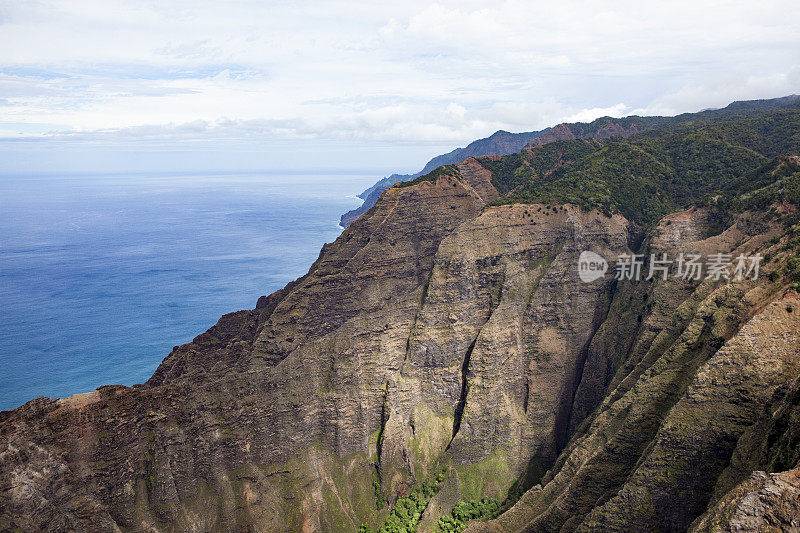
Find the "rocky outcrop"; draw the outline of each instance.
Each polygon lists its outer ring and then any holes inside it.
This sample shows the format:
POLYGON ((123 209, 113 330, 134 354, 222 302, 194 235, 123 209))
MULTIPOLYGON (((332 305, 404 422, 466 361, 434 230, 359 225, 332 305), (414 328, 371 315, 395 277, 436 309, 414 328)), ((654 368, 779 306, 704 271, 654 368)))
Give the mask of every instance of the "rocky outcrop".
POLYGON ((609 117, 603 117, 591 123, 563 123, 547 129, 525 146, 530 148, 557 141, 581 139, 596 139, 601 140, 616 137, 627 137, 653 127, 659 123, 654 117, 630 117, 623 119, 617 119, 609 117))
POLYGON ((749 479, 738 486, 706 513, 692 531, 697 532, 731 532, 800 531, 800 472, 796 469, 785 472, 769 474, 762 471, 755 471, 749 479))

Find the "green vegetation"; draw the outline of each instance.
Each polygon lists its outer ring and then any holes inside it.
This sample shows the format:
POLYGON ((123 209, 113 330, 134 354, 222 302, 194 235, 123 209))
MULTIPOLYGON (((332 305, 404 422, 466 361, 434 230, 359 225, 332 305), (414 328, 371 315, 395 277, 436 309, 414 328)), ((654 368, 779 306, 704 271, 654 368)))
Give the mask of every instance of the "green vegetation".
POLYGON ((800 153, 800 110, 783 110, 731 121, 693 123, 684 121, 628 138, 607 141, 581 140, 555 142, 500 158, 479 158, 480 163, 493 172, 493 184, 504 195, 493 204, 519 203, 574 204, 586 209, 597 209, 609 215, 617 212, 642 225, 652 224, 670 212, 698 204, 710 205, 711 199, 722 193, 725 197, 718 210, 744 209, 751 204, 763 205, 777 194, 785 194, 786 198, 800 199, 800 178, 767 174, 762 169, 781 154, 800 153), (750 193, 750 203, 724 203, 750 193), (759 189, 771 185, 775 189, 753 194, 759 189), (779 179, 786 179, 782 185, 774 185, 779 179), (752 179, 761 170, 760 179, 752 179))
POLYGON ((479 158, 480 163, 492 172, 492 182, 501 194, 505 194, 529 183, 534 180, 536 175, 534 170, 525 157, 523 152, 498 158, 485 157, 479 158))
POLYGON ((402 188, 418 184, 425 181, 435 181, 440 177, 445 176, 458 177, 458 171, 454 165, 444 165, 434 169, 430 172, 413 180, 405 182, 400 182, 394 185, 395 187, 402 188))
MULTIPOLYGON (((730 213, 753 208, 762 208, 780 195, 793 203, 800 203, 800 177, 794 177, 776 185, 777 178, 760 171, 778 156, 800 153, 800 103, 790 98, 772 101, 735 104, 723 109, 669 117, 627 117, 622 119, 600 118, 588 124, 574 124, 566 126, 576 135, 592 134, 614 126, 642 132, 627 138, 614 137, 604 140, 584 139, 557 141, 502 157, 490 156, 478 157, 479 162, 492 172, 492 182, 501 195, 492 205, 515 203, 575 204, 585 209, 596 209, 608 215, 620 213, 630 220, 645 226, 653 224, 667 214, 693 205, 716 206, 718 217, 713 225, 717 230, 728 222, 730 213)), ((399 183, 396 187, 405 187, 446 176, 459 177, 455 165, 444 165, 412 181, 399 183)))
POLYGON ((499 502, 495 499, 489 498, 484 498, 478 501, 473 500, 469 501, 461 501, 455 505, 450 514, 440 518, 438 524, 441 531, 447 533, 459 533, 465 530, 469 521, 474 519, 485 518, 497 518, 501 509, 499 502))
MULTIPOLYGON (((438 491, 445 478, 445 469, 440 469, 431 480, 424 482, 418 487, 412 490, 410 494, 406 497, 398 499, 383 526, 379 529, 379 533, 414 533, 422 515, 428 504, 438 491)), ((372 533, 371 529, 363 524, 359 529, 359 533, 372 533)))
POLYGON ((770 278, 773 282, 785 275, 793 290, 800 292, 800 223, 796 222, 796 217, 790 220, 793 224, 787 229, 786 237, 788 241, 781 247, 781 251, 787 253, 788 257, 782 270, 773 272, 775 276, 775 280, 771 276, 770 278))
POLYGON ((382 494, 381 487, 380 483, 377 481, 373 481, 373 487, 375 495, 376 505, 376 509, 380 511, 384 508, 386 503, 382 494))
MULTIPOLYGON (((716 195, 710 195, 697 201, 697 205, 710 207, 711 234, 715 234, 720 232, 732 222, 733 214, 746 211, 764 211, 774 204, 785 202, 800 207, 800 160, 796 157, 777 157, 725 185, 716 195)), ((790 226, 793 220, 789 216, 786 221, 790 226)))

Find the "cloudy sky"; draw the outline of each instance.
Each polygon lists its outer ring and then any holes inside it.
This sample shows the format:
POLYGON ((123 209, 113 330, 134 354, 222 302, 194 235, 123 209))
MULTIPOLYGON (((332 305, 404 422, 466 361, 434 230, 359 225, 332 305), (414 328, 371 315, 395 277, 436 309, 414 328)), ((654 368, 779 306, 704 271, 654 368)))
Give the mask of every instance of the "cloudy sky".
POLYGON ((659 2, 501 2, 366 2, 317 0, 309 2, 170 0, 0 0, 0 157, 7 171, 149 169, 232 169, 418 171, 428 158, 499 130, 530 131, 565 121, 588 120, 604 115, 669 114, 723 106, 733 100, 773 97, 800 92, 800 4, 796 0, 766 2, 679 1, 659 2))

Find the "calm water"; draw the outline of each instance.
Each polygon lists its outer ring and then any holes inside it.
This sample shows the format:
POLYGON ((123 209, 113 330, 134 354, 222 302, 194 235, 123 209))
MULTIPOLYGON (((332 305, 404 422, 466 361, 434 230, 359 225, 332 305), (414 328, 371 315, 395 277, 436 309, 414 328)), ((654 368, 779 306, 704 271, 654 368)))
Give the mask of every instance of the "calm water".
POLYGON ((226 312, 254 307, 258 296, 272 292, 307 271, 323 243, 333 241, 341 231, 336 225, 340 215, 360 203, 350 196, 375 182, 374 176, 312 175, 152 175, 124 176, 14 177, 0 175, 0 410, 13 408, 37 396, 62 397, 106 384, 131 384, 145 381, 174 345, 185 343, 215 323, 226 312))

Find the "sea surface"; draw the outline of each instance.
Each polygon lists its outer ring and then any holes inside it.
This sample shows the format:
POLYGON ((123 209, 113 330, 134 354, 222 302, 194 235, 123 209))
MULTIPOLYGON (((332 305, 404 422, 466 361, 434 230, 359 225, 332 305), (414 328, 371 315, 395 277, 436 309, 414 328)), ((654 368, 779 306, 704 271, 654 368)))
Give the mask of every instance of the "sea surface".
POLYGON ((341 214, 361 204, 353 195, 375 182, 373 175, 199 174, 154 174, 122 175, 0 176, 0 410, 13 408, 38 396, 61 397, 92 390, 103 384, 132 384, 146 381, 173 346, 188 342, 214 324, 223 313, 254 307, 258 296, 271 293, 308 271, 323 243, 332 241, 342 232, 337 223, 341 214))

